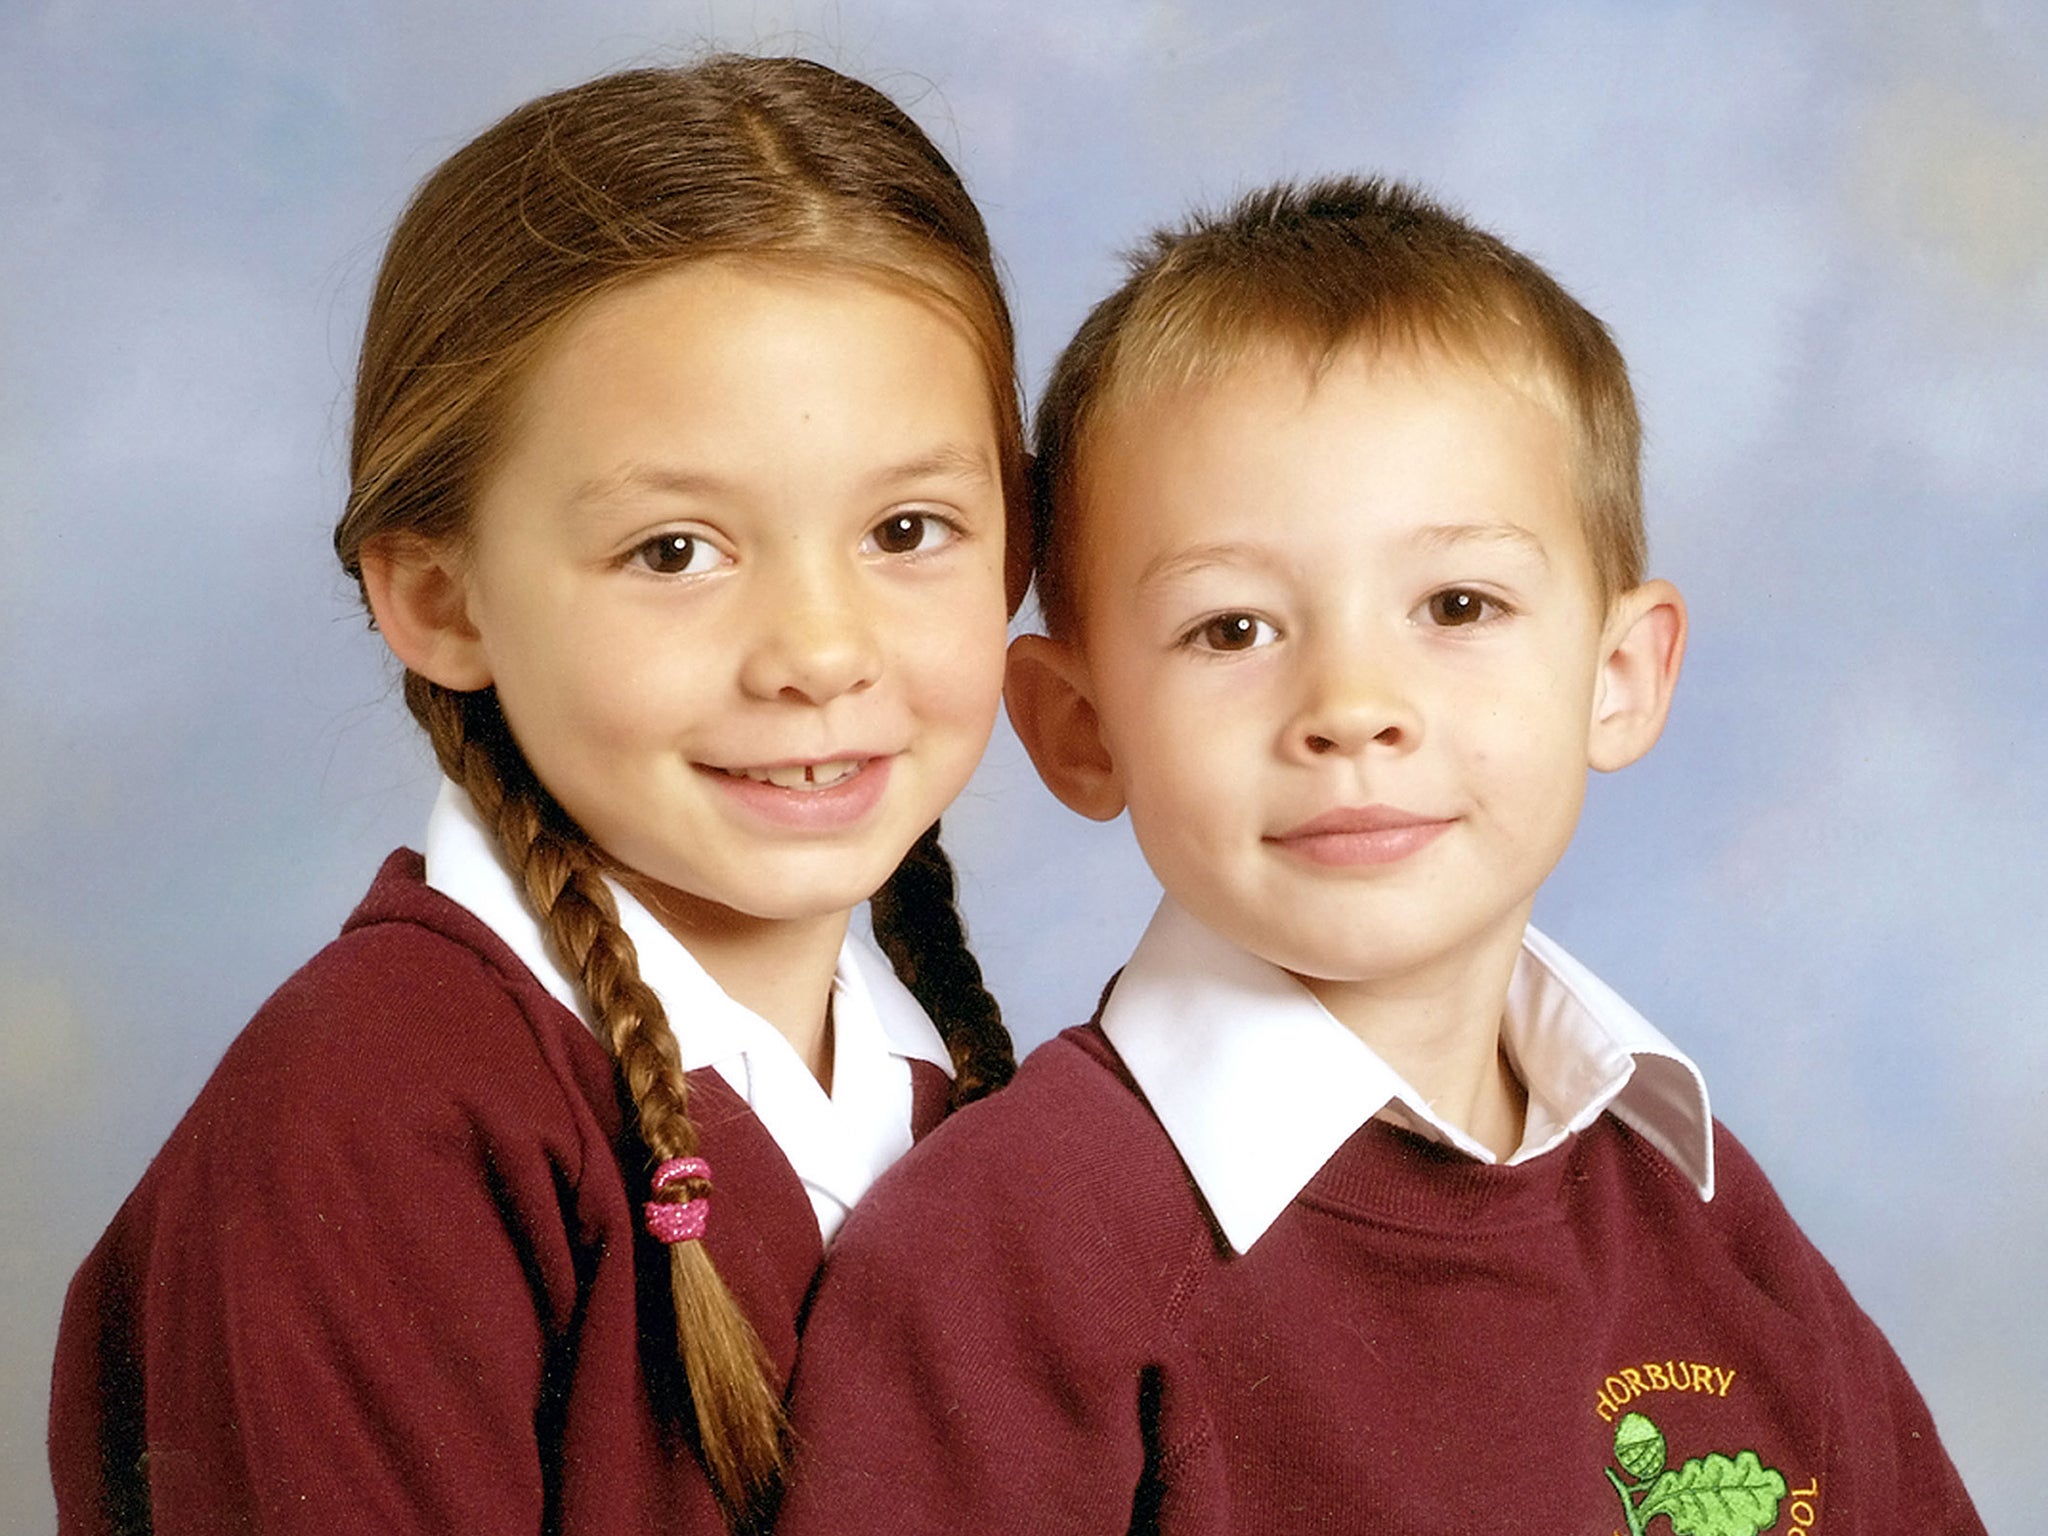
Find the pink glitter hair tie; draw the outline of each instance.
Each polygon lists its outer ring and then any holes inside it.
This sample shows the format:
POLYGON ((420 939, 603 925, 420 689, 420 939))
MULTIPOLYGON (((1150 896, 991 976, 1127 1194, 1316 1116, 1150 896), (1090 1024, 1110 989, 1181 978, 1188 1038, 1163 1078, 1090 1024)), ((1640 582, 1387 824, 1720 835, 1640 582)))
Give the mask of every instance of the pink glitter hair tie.
POLYGON ((695 1241, 703 1237, 708 1223, 710 1166, 703 1158, 692 1156, 667 1159, 653 1174, 652 1185, 657 1196, 676 1185, 696 1182, 705 1186, 704 1192, 686 1201, 655 1199, 644 1206, 645 1225, 649 1233, 664 1244, 695 1241))

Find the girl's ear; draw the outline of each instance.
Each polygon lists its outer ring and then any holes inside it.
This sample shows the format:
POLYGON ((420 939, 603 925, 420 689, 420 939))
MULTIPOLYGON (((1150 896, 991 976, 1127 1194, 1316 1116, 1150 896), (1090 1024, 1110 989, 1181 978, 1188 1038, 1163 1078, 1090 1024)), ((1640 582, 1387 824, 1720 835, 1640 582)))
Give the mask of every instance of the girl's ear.
POLYGON ((1125 807, 1114 762, 1101 733, 1099 718, 1089 696, 1085 662, 1077 648, 1037 634, 1017 638, 1009 648, 1004 699, 1009 719, 1047 787, 1070 809, 1097 821, 1113 820, 1125 807))
POLYGON ((407 532, 374 536, 364 544, 360 557, 363 584, 376 626, 390 649, 408 669, 452 691, 469 692, 489 686, 493 680, 480 633, 470 619, 462 563, 452 546, 407 532))
POLYGON ((1602 653, 1588 743, 1588 762, 1595 770, 1612 771, 1636 761, 1656 742, 1665 724, 1683 658, 1687 625, 1685 605, 1677 589, 1668 581, 1652 580, 1621 595, 1612 603, 1602 637, 1602 653))

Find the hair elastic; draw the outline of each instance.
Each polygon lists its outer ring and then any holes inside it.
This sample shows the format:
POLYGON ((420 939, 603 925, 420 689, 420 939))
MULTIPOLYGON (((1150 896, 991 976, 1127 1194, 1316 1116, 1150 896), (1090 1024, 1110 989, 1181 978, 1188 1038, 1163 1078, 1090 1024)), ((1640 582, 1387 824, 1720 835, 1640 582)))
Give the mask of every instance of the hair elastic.
POLYGON ((708 1188, 711 1172, 708 1162, 699 1156, 670 1158, 660 1164, 653 1175, 652 1186, 656 1194, 685 1181, 700 1181, 708 1187, 705 1193, 683 1202, 653 1200, 643 1206, 647 1232, 665 1244, 694 1241, 703 1238, 708 1222, 708 1188))

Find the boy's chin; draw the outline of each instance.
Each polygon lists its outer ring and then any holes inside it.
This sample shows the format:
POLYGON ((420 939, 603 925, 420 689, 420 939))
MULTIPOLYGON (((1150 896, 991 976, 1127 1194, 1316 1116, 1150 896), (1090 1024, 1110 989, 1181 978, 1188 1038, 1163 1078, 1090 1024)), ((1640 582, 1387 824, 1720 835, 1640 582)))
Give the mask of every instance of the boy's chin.
POLYGON ((1252 935, 1234 938, 1244 949, 1288 973, 1328 1004, 1336 996, 1394 991, 1416 995, 1443 990, 1461 990, 1472 975, 1507 974, 1519 949, 1525 920, 1449 936, 1429 933, 1399 934, 1380 929, 1369 943, 1361 943, 1358 929, 1317 942, 1297 936, 1252 935))

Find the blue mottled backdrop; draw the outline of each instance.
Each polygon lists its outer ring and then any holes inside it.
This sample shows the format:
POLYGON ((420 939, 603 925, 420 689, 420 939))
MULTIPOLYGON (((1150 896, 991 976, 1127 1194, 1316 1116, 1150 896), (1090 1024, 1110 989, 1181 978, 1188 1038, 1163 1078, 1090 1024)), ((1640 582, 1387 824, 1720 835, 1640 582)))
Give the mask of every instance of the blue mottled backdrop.
MULTIPOLYGON (((1538 917, 1704 1062, 1725 1116, 1908 1359, 1994 1531, 2033 1528, 2048 1340, 2038 1301, 2048 1264, 2048 680, 2048 11, 2028 0, 1600 0, 1547 4, 1053 0, 971 6, 928 0, 410 3, 10 1, 0 12, 0 1149, 0 1527, 31 1532, 53 1518, 41 1458, 49 1352, 64 1282, 250 1010, 339 923, 388 846, 418 837, 433 775, 330 556, 353 348, 380 242, 413 183, 455 145, 521 99, 606 68, 716 45, 809 52, 890 88, 957 158, 989 216, 1013 278, 1029 387, 1144 227, 1272 176, 1369 167, 1420 180, 1543 259, 1617 329, 1645 402, 1654 563, 1690 595, 1696 635, 1671 731, 1647 763, 1595 786, 1583 832, 1538 917)), ((1126 836, 1067 816, 1004 736, 952 820, 979 949, 1027 1042, 1079 1017, 1143 923, 1153 889, 1126 836)))

